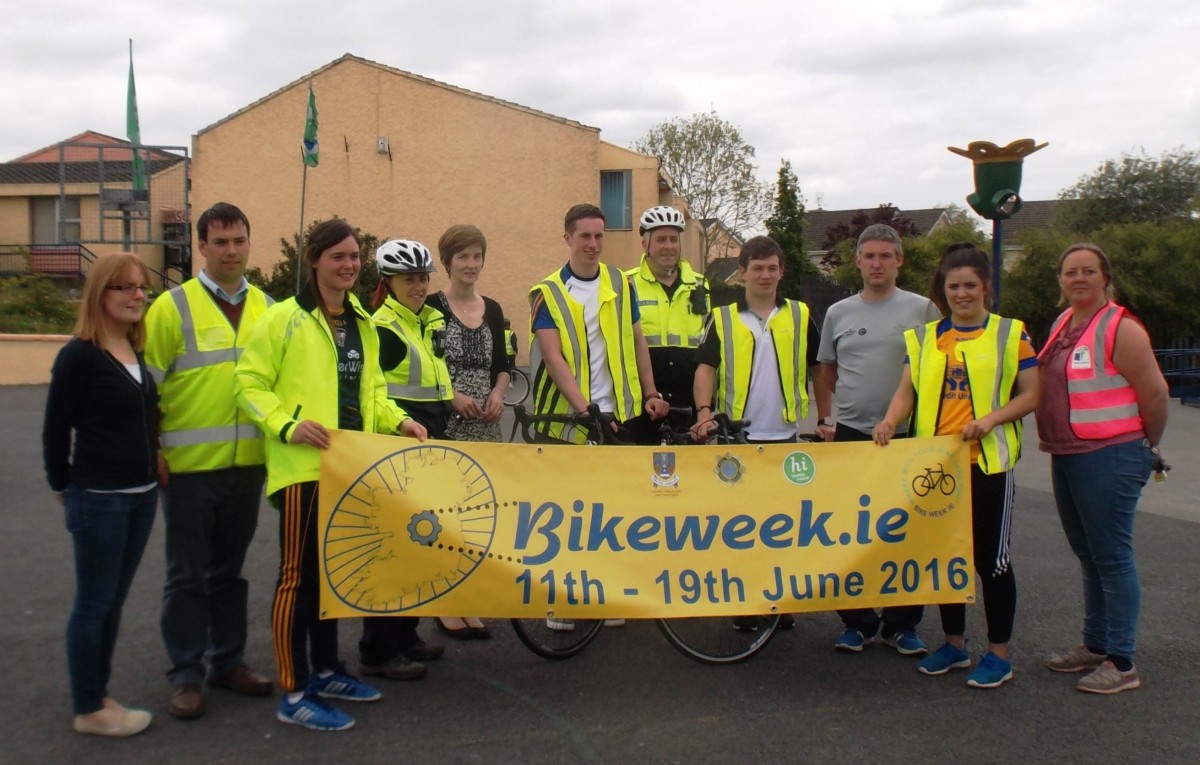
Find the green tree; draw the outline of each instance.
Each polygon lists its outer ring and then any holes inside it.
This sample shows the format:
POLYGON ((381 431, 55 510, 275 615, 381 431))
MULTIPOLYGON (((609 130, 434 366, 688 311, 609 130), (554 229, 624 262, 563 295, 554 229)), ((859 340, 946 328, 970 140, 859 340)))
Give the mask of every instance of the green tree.
POLYGON ((818 275, 818 270, 807 255, 805 247, 805 208, 798 187, 798 180, 788 160, 783 160, 779 170, 773 214, 765 222, 768 233, 783 248, 785 261, 784 277, 780 287, 781 294, 788 298, 801 299, 801 283, 804 277, 818 275))
POLYGON ((896 207, 890 203, 882 203, 877 208, 856 211, 849 223, 841 222, 828 228, 822 246, 826 253, 822 259, 822 264, 826 269, 835 270, 842 268, 848 261, 852 265, 856 239, 870 225, 881 223, 891 226, 904 239, 918 236, 919 232, 914 223, 896 207), (849 239, 849 247, 845 246, 849 239))
MULTIPOLYGON (((633 147, 638 152, 659 156, 662 167, 675 183, 677 191, 686 199, 692 216, 702 221, 717 220, 735 234, 742 235, 760 225, 770 208, 771 200, 770 186, 756 179, 755 149, 744 141, 738 129, 713 111, 696 114, 687 119, 677 118, 652 127, 633 147)), ((701 268, 706 268, 710 249, 719 234, 701 225, 701 268)))
MULTIPOLYGON (((284 238, 280 238, 281 259, 274 264, 269 275, 257 267, 248 268, 246 274, 248 281, 261 289, 277 301, 282 300, 295 295, 297 254, 299 245, 298 236, 293 234, 290 241, 284 238)), ((374 252, 380 242, 378 237, 354 227, 354 231, 361 243, 362 266, 359 278, 354 288, 354 292, 368 309, 370 298, 378 282, 379 276, 374 260, 374 252)), ((322 220, 313 220, 306 229, 306 239, 313 229, 322 220)), ((305 279, 302 275, 301 281, 302 289, 305 279)))
POLYGON ((1060 206, 1058 222, 1068 229, 1086 234, 1114 224, 1169 221, 1191 219, 1200 208, 1200 152, 1179 147, 1154 158, 1144 153, 1106 160, 1091 174, 1080 178, 1078 182, 1061 193, 1059 198, 1071 202, 1060 206))

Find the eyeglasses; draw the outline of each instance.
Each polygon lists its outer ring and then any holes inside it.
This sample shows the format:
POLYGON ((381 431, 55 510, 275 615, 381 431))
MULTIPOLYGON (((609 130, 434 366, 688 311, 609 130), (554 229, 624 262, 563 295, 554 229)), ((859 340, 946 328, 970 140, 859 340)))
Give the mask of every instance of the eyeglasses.
POLYGON ((105 289, 115 291, 119 291, 130 296, 140 290, 144 294, 148 294, 150 290, 148 286, 137 284, 121 284, 117 285, 106 285, 105 289))

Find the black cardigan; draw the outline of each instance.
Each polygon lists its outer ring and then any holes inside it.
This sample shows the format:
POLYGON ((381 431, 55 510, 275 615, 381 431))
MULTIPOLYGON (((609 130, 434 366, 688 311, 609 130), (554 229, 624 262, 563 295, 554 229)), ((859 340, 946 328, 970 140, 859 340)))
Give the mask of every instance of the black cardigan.
POLYGON ((74 337, 60 351, 53 365, 43 427, 43 454, 46 474, 51 489, 60 492, 71 486, 85 489, 112 490, 128 489, 155 482, 157 475, 157 388, 140 354, 138 358, 142 380, 139 384, 116 359, 89 342, 74 337), (74 434, 74 449, 70 446, 72 430, 74 434))
MULTIPOLYGON (((507 373, 509 369, 507 350, 504 331, 504 316, 502 308, 498 302, 483 295, 484 307, 483 323, 488 326, 492 337, 492 359, 490 373, 490 384, 494 387, 498 375, 503 372, 507 373)), ((427 303, 440 311, 448 318, 453 315, 444 292, 440 291, 427 297, 427 303)))

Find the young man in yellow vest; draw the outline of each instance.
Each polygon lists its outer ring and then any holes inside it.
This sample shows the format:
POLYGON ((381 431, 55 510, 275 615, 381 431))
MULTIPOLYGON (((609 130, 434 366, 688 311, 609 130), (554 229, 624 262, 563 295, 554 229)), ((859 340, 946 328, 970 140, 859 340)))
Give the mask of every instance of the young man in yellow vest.
MULTIPOLYGON (((815 353, 819 340, 810 322, 808 306, 800 301, 786 299, 778 292, 784 269, 782 247, 770 237, 760 236, 747 240, 738 256, 739 274, 745 285, 745 296, 735 304, 715 308, 698 351, 693 391, 698 420, 692 431, 698 440, 706 439, 714 427, 713 411, 725 411, 731 419, 748 419, 747 439, 756 443, 791 443, 797 441, 799 420, 808 416, 807 368, 815 364, 815 353)), ((757 630, 758 619, 750 615, 734 619, 734 626, 740 630, 757 630)), ((786 613, 780 623, 782 630, 794 627, 794 616, 786 613)))
MULTIPOLYGON (((532 348, 533 410, 536 414, 584 412, 590 403, 596 403, 602 412, 613 413, 618 423, 628 422, 646 409, 653 420, 665 416, 670 407, 656 387, 648 348, 642 332, 636 293, 621 271, 600 261, 605 227, 604 213, 594 205, 582 204, 573 206, 566 214, 564 239, 569 249, 569 260, 563 268, 547 276, 530 290, 532 348)), ((584 443, 585 435, 575 429, 556 424, 537 428, 541 436, 557 442, 584 443)))
MULTIPOLYGON (((644 251, 639 266, 624 272, 634 287, 657 389, 672 407, 693 407, 693 386, 696 364, 695 356, 709 311, 708 285, 703 275, 696 272, 682 256, 681 240, 685 229, 684 215, 668 205, 648 208, 641 216, 639 225, 644 251)), ((660 442, 658 429, 645 413, 635 421, 634 431, 637 444, 653 445, 660 442)))
POLYGON ((166 532, 167 571, 160 626, 171 665, 167 677, 173 688, 167 711, 179 719, 197 718, 204 713, 203 683, 251 696, 270 694, 273 683, 244 664, 248 582, 241 576, 245 555, 255 532, 265 476, 263 434, 234 403, 234 367, 243 346, 272 300, 244 278, 250 247, 250 225, 244 213, 234 205, 219 203, 202 213, 196 225, 204 265, 198 277, 158 297, 148 312, 145 359, 159 386, 161 417, 160 479, 166 532))

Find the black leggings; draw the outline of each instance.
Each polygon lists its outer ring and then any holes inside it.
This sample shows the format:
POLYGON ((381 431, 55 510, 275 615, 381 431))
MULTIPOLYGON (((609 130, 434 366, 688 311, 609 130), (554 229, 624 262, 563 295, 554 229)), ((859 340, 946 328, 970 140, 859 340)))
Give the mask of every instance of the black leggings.
MULTIPOLYGON (((1009 555, 1014 489, 1013 471, 990 475, 985 474, 974 464, 972 470, 973 544, 976 571, 981 581, 989 643, 1004 644, 1011 640, 1015 618, 1016 598, 1016 582, 1009 555)), ((966 604, 948 604, 939 606, 943 629, 946 635, 960 636, 965 634, 966 620, 966 604)))

